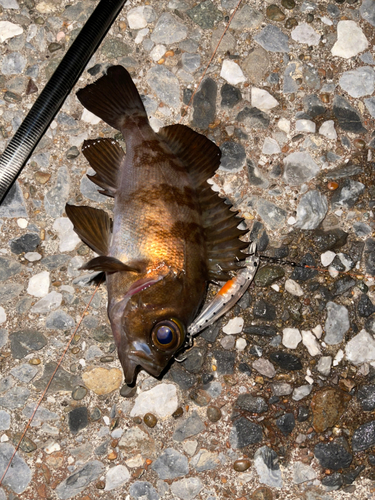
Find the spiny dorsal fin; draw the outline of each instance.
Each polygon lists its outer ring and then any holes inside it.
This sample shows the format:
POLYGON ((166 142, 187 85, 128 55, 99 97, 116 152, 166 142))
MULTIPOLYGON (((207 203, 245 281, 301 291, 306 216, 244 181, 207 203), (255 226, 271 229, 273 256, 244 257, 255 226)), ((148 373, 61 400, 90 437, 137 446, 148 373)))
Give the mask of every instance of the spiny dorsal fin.
POLYGON ((93 140, 85 140, 82 148, 82 152, 90 164, 97 174, 93 176, 87 175, 92 181, 103 189, 102 193, 114 197, 117 187, 117 179, 119 170, 122 163, 124 161, 125 155, 118 142, 112 139, 100 138, 93 140))
POLYGON ((119 130, 123 127, 124 120, 127 116, 136 115, 141 116, 147 119, 147 115, 144 106, 137 90, 127 70, 121 66, 112 66, 107 69, 107 74, 100 78, 95 82, 78 91, 76 95, 85 108, 99 117, 111 126, 119 130))
POLYGON ((102 210, 86 206, 76 206, 67 204, 65 207, 66 214, 74 225, 74 229, 83 242, 87 244, 92 250, 100 255, 107 255, 110 241, 111 221, 107 213, 102 210))
POLYGON ((173 152, 187 168, 196 188, 201 187, 208 179, 214 175, 220 164, 221 152, 218 146, 217 146, 205 136, 194 131, 188 127, 180 124, 176 124, 170 126, 164 127, 159 130, 158 134, 168 145, 173 152))
POLYGON ((237 217, 238 212, 230 211, 231 206, 225 204, 223 199, 212 190, 206 180, 214 175, 220 164, 221 151, 214 143, 204 136, 183 125, 178 124, 162 128, 158 133, 173 152, 187 168, 196 191, 201 208, 203 225, 205 229, 208 260, 209 280, 221 280, 229 278, 228 271, 238 269, 238 262, 247 256, 242 252, 249 244, 238 239, 249 231, 236 228, 244 219, 237 217))
POLYGON ((99 271, 103 271, 107 273, 124 272, 140 272, 142 268, 135 266, 130 266, 125 264, 119 260, 114 257, 106 256, 103 255, 92 259, 80 268, 82 269, 99 271))

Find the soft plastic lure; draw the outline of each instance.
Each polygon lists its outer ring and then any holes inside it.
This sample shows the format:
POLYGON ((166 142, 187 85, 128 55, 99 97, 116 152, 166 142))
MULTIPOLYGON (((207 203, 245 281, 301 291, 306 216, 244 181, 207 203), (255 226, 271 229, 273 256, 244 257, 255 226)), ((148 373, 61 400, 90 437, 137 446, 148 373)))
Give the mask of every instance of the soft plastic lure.
POLYGON ((237 301, 241 298, 253 280, 259 265, 260 258, 256 254, 256 243, 252 242, 249 248, 249 255, 245 260, 245 266, 239 269, 236 275, 224 284, 212 301, 202 311, 199 315, 188 328, 188 333, 190 344, 192 337, 205 328, 213 323, 235 305, 237 301))

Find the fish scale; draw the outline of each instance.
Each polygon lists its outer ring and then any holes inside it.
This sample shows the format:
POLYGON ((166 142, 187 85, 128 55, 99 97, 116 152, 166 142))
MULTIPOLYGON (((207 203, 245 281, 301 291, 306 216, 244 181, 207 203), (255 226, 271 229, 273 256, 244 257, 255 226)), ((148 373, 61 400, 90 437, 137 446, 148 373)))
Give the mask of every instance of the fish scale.
POLYGON ((128 72, 120 66, 109 67, 106 75, 77 93, 77 97, 86 108, 123 133, 126 143, 126 156, 114 140, 102 139, 85 142, 83 152, 96 173, 92 178, 105 195, 114 197, 113 225, 107 212, 89 207, 66 205, 66 212, 80 238, 100 255, 82 267, 105 272, 108 294, 108 313, 120 361, 128 384, 134 382, 138 368, 142 368, 158 377, 178 351, 184 348, 189 338, 188 329, 204 302, 208 281, 228 279, 228 271, 238 268, 238 263, 247 256, 241 251, 249 245, 238 238, 247 232, 237 228, 241 221, 211 188, 207 181, 220 165, 220 149, 205 137, 182 125, 173 125, 163 128, 157 133, 150 127, 142 101, 128 72))

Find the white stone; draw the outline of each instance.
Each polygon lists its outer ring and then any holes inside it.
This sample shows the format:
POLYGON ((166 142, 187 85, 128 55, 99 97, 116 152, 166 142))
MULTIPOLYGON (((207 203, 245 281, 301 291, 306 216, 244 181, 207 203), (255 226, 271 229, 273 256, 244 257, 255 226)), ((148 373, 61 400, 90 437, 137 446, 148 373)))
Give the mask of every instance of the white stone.
POLYGON ((229 321, 223 328, 223 332, 229 335, 241 333, 243 328, 244 322, 243 318, 239 317, 235 317, 230 320, 229 321))
POLYGON ((251 90, 251 105, 263 111, 268 111, 273 108, 279 105, 279 103, 270 93, 265 90, 259 88, 253 87, 251 90))
POLYGON ((298 387, 293 390, 292 398, 293 400, 298 401, 302 399, 310 394, 313 388, 313 385, 309 384, 310 385, 306 385, 300 386, 298 387))
POLYGON ((332 357, 330 356, 324 356, 319 359, 319 360, 317 364, 317 368, 318 372, 322 374, 324 376, 328 376, 330 372, 332 363, 332 357))
POLYGON ((57 5, 54 5, 55 2, 49 3, 51 2, 46 2, 42 1, 42 2, 37 3, 35 8, 36 8, 37 11, 43 14, 49 14, 53 12, 57 9, 57 5))
POLYGON ((145 459, 141 454, 136 454, 136 455, 131 457, 127 460, 125 460, 125 464, 130 468, 135 468, 142 467, 144 463, 145 459))
POLYGON ((47 313, 58 308, 61 304, 62 300, 62 294, 55 291, 52 291, 45 296, 41 299, 29 310, 33 313, 47 313))
POLYGON ((42 255, 37 252, 26 252, 24 256, 29 262, 33 262, 41 260, 42 256, 42 255))
POLYGON ((50 454, 61 450, 61 448, 60 444, 56 442, 54 442, 47 444, 47 445, 44 449, 45 453, 50 454))
POLYGON ((139 30, 135 39, 134 40, 135 43, 138 44, 142 43, 143 40, 145 36, 147 36, 149 32, 149 30, 148 28, 144 28, 144 29, 139 30))
MULTIPOLYGON (((17 225, 21 228, 23 229, 27 227, 28 223, 28 221, 27 220, 23 218, 19 218, 17 221, 17 225)), ((1 34, 1 30, 0 28, 0 32, 1 34)), ((1 21, 0 23, 1 25, 1 21)))
POLYGON ((263 154, 270 155, 277 154, 281 152, 281 148, 276 140, 272 138, 266 137, 263 144, 262 151, 263 154))
POLYGON ((321 352, 320 347, 318 342, 316 338, 311 331, 306 331, 302 330, 301 332, 302 336, 302 341, 311 356, 315 356, 322 353, 321 352))
POLYGON ((303 289, 301 287, 298 283, 291 279, 287 279, 285 283, 285 290, 291 294, 299 297, 303 295, 304 295, 303 289))
POLYGON ((332 251, 329 250, 321 254, 321 262, 324 267, 326 267, 330 265, 333 261, 336 255, 336 253, 332 251))
POLYGON ((320 19, 323 23, 329 26, 332 26, 333 24, 333 23, 329 18, 325 16, 321 16, 320 19))
POLYGON ((238 351, 242 351, 246 348, 247 344, 246 340, 242 338, 240 338, 236 340, 236 348, 238 351))
POLYGON ((150 56, 154 62, 156 62, 162 58, 166 51, 167 50, 165 45, 159 44, 154 46, 150 53, 150 56))
POLYGON ((298 345, 301 341, 302 337, 298 329, 294 328, 285 328, 283 331, 283 335, 282 344, 286 347, 290 349, 296 349, 298 345))
POLYGON ((323 329, 321 325, 319 323, 317 326, 312 329, 312 331, 317 338, 320 339, 322 335, 323 331, 323 329))
POLYGON ((149 390, 141 393, 137 396, 134 406, 130 413, 130 417, 139 416, 143 416, 147 413, 152 413, 158 417, 163 418, 172 415, 178 406, 178 400, 176 388, 173 384, 162 383, 149 390))
POLYGON ((367 49, 368 45, 367 39, 362 30, 355 21, 347 20, 339 21, 337 27, 337 32, 338 36, 337 41, 332 48, 331 52, 333 56, 339 56, 347 59, 355 56, 361 52, 367 49))
POLYGON ((131 29, 138 29, 145 28, 149 22, 152 22, 156 18, 154 10, 151 6, 142 6, 131 9, 127 15, 128 24, 131 29))
POLYGON ((336 140, 337 138, 337 134, 334 125, 334 121, 332 120, 328 120, 324 122, 323 123, 319 129, 319 134, 324 136, 328 139, 332 140, 336 140))
POLYGON ((43 271, 30 278, 27 290, 27 293, 35 297, 45 297, 48 293, 50 282, 50 273, 47 271, 43 271))
POLYGON ((318 45, 320 40, 320 36, 308 23, 302 23, 292 30, 291 35, 292 39, 299 43, 306 44, 310 46, 318 45))
POLYGON ((190 440, 192 441, 187 441, 182 443, 182 446, 184 450, 189 456, 193 456, 195 454, 198 444, 199 443, 195 440, 190 440))
POLYGON ((0 324, 4 323, 6 320, 6 314, 4 308, 0 306, 0 324))
POLYGON ((340 348, 336 355, 333 361, 333 366, 338 366, 338 365, 342 360, 344 357, 344 351, 341 349, 340 348))
POLYGON ((94 125, 98 124, 101 120, 102 119, 89 111, 85 108, 83 111, 81 118, 81 120, 87 123, 94 125))
POLYGON ((130 473, 125 465, 116 465, 108 470, 106 477, 106 482, 105 491, 109 491, 120 487, 130 479, 130 473))
POLYGON ((297 220, 294 216, 290 216, 287 221, 288 225, 295 225, 297 221, 297 220))
POLYGON ((81 241, 77 234, 74 231, 72 222, 66 217, 62 217, 55 220, 52 226, 53 230, 57 232, 60 242, 59 247, 60 252, 69 252, 75 249, 80 242, 81 241))
POLYGON ((355 98, 362 97, 368 95, 372 95, 375 89, 375 73, 372 67, 364 66, 365 67, 360 67, 353 70, 350 70, 343 73, 339 80, 339 84, 341 88, 347 92, 350 96, 355 98))
POLYGON ((277 124, 278 128, 287 134, 289 134, 291 126, 291 122, 285 118, 281 118, 278 122, 277 124))
POLYGON ((2 43, 6 40, 14 37, 23 33, 23 29, 22 27, 12 23, 8 21, 0 21, 0 43, 2 43))
POLYGON ((348 342, 345 348, 346 357, 349 361, 355 365, 359 365, 363 363, 375 361, 375 340, 366 330, 362 329, 359 333, 348 342))
POLYGON ((315 133, 316 129, 316 125, 313 121, 305 119, 300 119, 296 121, 296 131, 303 132, 315 133))
POLYGON ((236 85, 239 83, 247 81, 239 65, 233 61, 225 59, 223 62, 222 68, 220 74, 221 77, 226 80, 229 84, 236 85))

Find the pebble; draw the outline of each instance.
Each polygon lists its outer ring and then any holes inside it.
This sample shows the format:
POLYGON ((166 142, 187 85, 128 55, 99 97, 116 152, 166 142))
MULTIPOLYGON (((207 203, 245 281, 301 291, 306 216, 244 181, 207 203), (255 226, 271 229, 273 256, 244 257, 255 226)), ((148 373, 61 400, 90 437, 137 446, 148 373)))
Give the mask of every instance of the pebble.
POLYGON ((361 117, 354 107, 342 96, 336 95, 333 101, 333 112, 338 121, 339 126, 344 130, 349 132, 356 133, 363 133, 367 130, 363 126, 361 117))
MULTIPOLYGON (((275 139, 270 138, 266 137, 264 141, 262 149, 262 153, 267 155, 271 155, 278 154, 282 151, 278 143, 275 139)), ((258 174, 257 179, 261 179, 260 181, 263 185, 266 182, 260 178, 258 169, 254 170, 254 174, 258 174)), ((265 187, 269 186, 268 185, 268 183, 267 186, 263 186, 265 187)))
POLYGON ((267 446, 263 446, 256 451, 254 457, 254 465, 256 470, 259 477, 259 483, 265 484, 269 486, 278 488, 282 488, 283 484, 281 471, 278 462, 278 457, 276 452, 267 446))
POLYGON ((309 384, 310 385, 305 385, 298 387, 297 387, 293 390, 292 399, 295 401, 299 401, 304 398, 308 396, 311 392, 313 388, 313 386, 309 384))
POLYGON ((9 413, 3 410, 0 410, 0 431, 4 431, 9 429, 10 428, 11 418, 9 413))
POLYGON ((234 406, 239 409, 253 413, 261 414, 268 411, 268 406, 264 398, 260 397, 255 397, 250 394, 246 393, 238 396, 234 406))
POLYGON ((64 311, 57 309, 48 315, 46 319, 45 324, 46 328, 51 329, 62 330, 66 330, 75 326, 75 322, 73 318, 64 311))
POLYGON ((332 197, 331 201, 334 207, 344 207, 349 208, 353 207, 356 203, 360 195, 364 192, 365 188, 364 184, 360 182, 355 181, 351 179, 345 179, 340 188, 335 191, 332 197))
POLYGON ((249 51, 249 55, 245 58, 241 65, 242 68, 249 81, 253 84, 258 84, 258 82, 263 80, 263 78, 267 72, 270 63, 269 58, 268 52, 261 47, 255 47, 249 51))
POLYGON ((295 419, 293 413, 286 413, 280 417, 276 420, 276 424, 283 434, 286 435, 290 434, 293 430, 295 426, 295 419))
POLYGON ((59 252, 69 252, 75 249, 77 245, 81 243, 80 239, 73 229, 73 225, 69 219, 65 217, 60 217, 55 220, 52 227, 57 234, 60 241, 59 248, 59 252))
POLYGON ((207 417, 210 421, 214 423, 220 420, 222 416, 222 413, 220 409, 216 407, 212 406, 208 406, 207 411, 207 417))
POLYGON ((116 465, 109 469, 106 475, 106 482, 104 490, 106 491, 110 491, 114 489, 118 488, 124 485, 130 478, 130 473, 125 465, 116 465))
POLYGON ((86 427, 89 423, 88 418, 88 411, 86 407, 78 407, 69 412, 68 417, 69 428, 72 433, 75 434, 86 427))
POLYGON ((375 444, 375 420, 366 423, 358 427, 354 432, 352 439, 352 448, 354 452, 362 451, 367 449, 371 447, 375 444))
POLYGON ((218 374, 222 375, 229 374, 233 374, 236 356, 234 352, 223 351, 219 351, 215 350, 213 353, 213 359, 216 363, 215 362, 216 369, 218 374))
POLYGON ((364 385, 358 389, 357 396, 358 399, 364 411, 372 411, 375 407, 375 387, 372 383, 371 385, 364 385))
POLYGON ((25 383, 29 382, 35 377, 39 370, 34 366, 27 364, 22 364, 12 369, 10 372, 14 377, 21 381, 25 383))
POLYGON ((232 448, 237 449, 242 448, 251 444, 255 444, 261 442, 263 438, 262 426, 251 422, 244 417, 241 417, 234 421, 232 429, 230 433, 229 440, 232 448))
POLYGON ((316 176, 320 170, 319 167, 313 159, 308 153, 302 152, 295 152, 290 154, 283 160, 284 164, 284 178, 286 183, 291 186, 297 186, 307 182, 316 176))
POLYGON ((296 120, 296 131, 301 132, 315 133, 316 129, 316 125, 313 121, 305 119, 298 119, 300 120, 296 120))
POLYGON ((220 466, 221 462, 219 458, 217 453, 211 452, 207 450, 202 448, 190 461, 190 465, 199 472, 203 472, 209 470, 213 470, 220 466))
POLYGON ((272 391, 274 395, 278 397, 282 396, 289 395, 291 394, 293 390, 292 386, 288 383, 284 382, 279 382, 281 383, 272 383, 271 386, 272 391))
POLYGON ((332 120, 328 120, 324 122, 323 122, 320 128, 319 129, 319 134, 324 136, 325 137, 330 140, 336 140, 337 138, 337 134, 334 125, 334 121, 332 120))
POLYGON ((41 240, 38 234, 34 233, 26 233, 20 237, 10 240, 10 243, 9 243, 12 253, 19 255, 25 252, 31 252, 35 250, 39 244, 40 244, 41 240))
POLYGON ((251 464, 250 460, 246 459, 239 459, 234 462, 233 467, 236 472, 244 472, 250 468, 251 464))
POLYGON ((338 443, 332 442, 328 443, 319 443, 315 446, 314 450, 314 454, 317 459, 322 467, 328 469, 336 471, 349 467, 352 461, 353 456, 346 448, 338 443))
POLYGON ((188 461, 186 457, 177 451, 172 448, 166 448, 162 453, 156 460, 152 463, 151 468, 158 474, 159 478, 164 480, 175 479, 179 477, 185 476, 189 471, 188 461))
POLYGON ((186 11, 187 14, 192 20, 195 23, 203 29, 212 29, 218 22, 222 20, 223 16, 222 12, 218 10, 214 4, 210 0, 206 0, 196 5, 192 8, 186 11))
MULTIPOLYGON (((22 457, 17 454, 13 457, 12 466, 8 471, 3 481, 3 485, 11 489, 14 493, 18 494, 23 493, 29 484, 32 478, 31 470, 22 457)), ((9 443, 0 443, 0 461, 3 469, 11 458, 14 452, 14 447, 9 443)))
POLYGON ((223 326, 223 332, 229 335, 231 335, 241 333, 243 328, 244 322, 243 318, 239 317, 235 317, 230 320, 227 324, 223 326))
POLYGON ((258 28, 261 24, 264 18, 262 14, 258 11, 253 8, 248 4, 245 4, 242 8, 237 11, 231 23, 230 28, 236 31, 244 32, 248 31, 252 32, 258 28))
POLYGON ((289 43, 288 36, 282 32, 279 28, 273 25, 267 25, 260 33, 256 34, 254 38, 256 42, 262 46, 266 50, 272 52, 289 52, 289 43))
POLYGON ((199 90, 194 97, 193 104, 194 111, 193 112, 193 118, 192 125, 198 128, 205 129, 214 121, 216 113, 216 107, 217 85, 215 81, 210 78, 206 78, 203 82, 199 90))
POLYGON ((268 111, 279 105, 279 103, 270 93, 265 90, 255 87, 251 87, 251 105, 263 111, 268 111))
POLYGON ((334 345, 339 344, 343 340, 344 336, 349 329, 350 328, 349 315, 348 311, 346 307, 335 303, 336 302, 329 301, 326 306, 327 310, 327 318, 325 324, 325 333, 324 341, 329 345, 334 345))
POLYGON ((146 27, 148 23, 152 22, 156 19, 156 15, 154 9, 148 5, 132 8, 127 14, 127 18, 129 26, 132 29, 138 30, 146 27))
POLYGON ((317 474, 313 467, 302 462, 295 462, 293 465, 293 482, 296 484, 300 484, 304 483, 308 481, 312 481, 317 478, 317 474))
POLYGON ((147 73, 146 78, 148 83, 159 99, 172 108, 178 108, 180 105, 180 86, 177 77, 162 65, 158 65, 151 68, 147 73))
POLYGON ((104 471, 104 465, 100 462, 96 460, 88 462, 83 466, 76 469, 73 474, 58 484, 55 490, 60 500, 66 500, 81 493, 88 485, 99 478, 104 471))
POLYGON ((159 496, 152 484, 146 481, 136 481, 130 486, 129 491, 131 497, 141 500, 159 500, 159 496))
POLYGON ((345 353, 346 357, 349 361, 355 365, 360 365, 366 362, 371 362, 375 361, 375 340, 366 330, 362 329, 359 333, 352 338, 345 346, 345 353))
POLYGON ((302 331, 302 341, 311 356, 316 356, 322 353, 321 352, 321 351, 319 343, 318 343, 316 338, 311 331, 303 330, 302 331))
POLYGON ((1 69, 2 74, 7 75, 21 74, 25 68, 27 63, 27 59, 18 52, 12 52, 12 53, 5 55, 2 60, 1 69))
POLYGON ((196 497, 203 488, 203 484, 199 478, 192 477, 186 478, 173 482, 171 488, 172 493, 177 497, 184 500, 191 500, 196 497))
POLYGON ((299 43, 303 44, 307 44, 309 46, 314 46, 319 44, 320 40, 320 34, 315 31, 310 25, 305 23, 301 23, 295 28, 291 31, 291 35, 292 39, 299 43))
POLYGON ((269 378, 273 378, 276 374, 275 368, 274 367, 271 362, 263 358, 261 358, 256 360, 252 363, 252 367, 259 373, 264 376, 269 378))
POLYGON ((351 96, 356 98, 365 96, 373 94, 375 87, 375 73, 372 67, 366 66, 358 68, 344 72, 340 78, 339 83, 340 87, 344 90, 351 96))
POLYGON ((181 423, 177 427, 173 435, 173 441, 181 442, 188 438, 198 434, 203 431, 205 427, 197 412, 193 411, 190 416, 189 416, 181 423))
POLYGON ((338 423, 343 413, 348 402, 352 398, 343 392, 331 387, 326 387, 316 392, 313 397, 311 403, 311 407, 313 415, 313 426, 315 431, 321 433, 334 426, 338 423))
POLYGON ((239 83, 246 81, 246 79, 241 69, 238 64, 231 60, 225 59, 223 62, 221 71, 219 75, 231 85, 236 85, 239 83))
POLYGON ((91 370, 87 371, 82 374, 82 378, 87 388, 92 391, 99 395, 109 394, 115 390, 119 389, 121 385, 123 375, 121 370, 116 368, 109 369, 98 367, 91 370))
POLYGON ((283 209, 279 207, 275 204, 267 200, 259 198, 257 205, 257 211, 259 215, 265 223, 269 226, 271 230, 276 230, 281 227, 285 226, 286 216, 287 212, 283 209))
POLYGON ((287 371, 293 371, 302 369, 302 364, 299 358, 292 354, 281 351, 275 351, 270 354, 270 359, 277 364, 283 369, 287 371))
POLYGON ((43 271, 37 274, 30 278, 27 289, 27 293, 35 297, 45 297, 48 293, 49 288, 50 284, 50 273, 47 271, 43 271))
POLYGON ((30 310, 31 313, 37 313, 41 314, 46 313, 58 308, 61 305, 63 296, 61 295, 63 294, 53 291, 46 295, 32 306, 30 310))
POLYGON ((14 37, 19 35, 23 33, 23 28, 20 26, 16 24, 12 23, 8 21, 0 21, 0 43, 2 43, 6 40, 14 37))
POLYGON ((333 56, 339 56, 348 59, 357 55, 367 49, 368 45, 367 39, 362 30, 355 21, 346 20, 344 21, 339 21, 337 25, 337 42, 333 46, 331 52, 333 56))
POLYGON ((283 345, 289 349, 296 349, 299 343, 301 342, 302 338, 301 334, 299 330, 295 328, 285 328, 283 331, 283 336, 282 341, 283 345))
POLYGON ((292 295, 299 297, 304 295, 304 292, 300 285, 293 280, 292 279, 288 279, 285 283, 285 290, 292 295))

